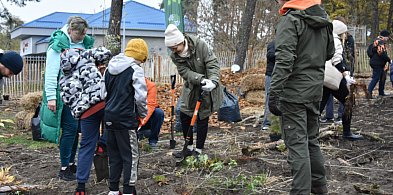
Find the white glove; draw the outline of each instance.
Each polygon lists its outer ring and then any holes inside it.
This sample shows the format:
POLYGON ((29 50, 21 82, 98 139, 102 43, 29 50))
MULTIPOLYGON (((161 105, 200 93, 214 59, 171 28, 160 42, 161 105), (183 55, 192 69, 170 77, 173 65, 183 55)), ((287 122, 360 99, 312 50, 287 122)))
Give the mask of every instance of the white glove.
POLYGON ((4 52, 4 50, 0 49, 0 54, 3 54, 4 52))
POLYGON ((350 77, 350 75, 346 75, 345 78, 347 82, 347 85, 351 85, 356 83, 356 82, 353 77, 350 77))
POLYGON ((201 82, 201 84, 206 84, 202 86, 202 90, 209 92, 210 92, 217 86, 209 79, 203 79, 201 82))

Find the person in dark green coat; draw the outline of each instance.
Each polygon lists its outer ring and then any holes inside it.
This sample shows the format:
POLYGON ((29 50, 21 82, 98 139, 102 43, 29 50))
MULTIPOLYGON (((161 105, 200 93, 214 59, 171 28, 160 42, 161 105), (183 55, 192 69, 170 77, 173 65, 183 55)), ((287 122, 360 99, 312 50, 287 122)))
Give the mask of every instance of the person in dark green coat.
POLYGON ((280 116, 282 133, 288 152, 288 162, 291 168, 293 179, 290 194, 327 194, 326 179, 326 175, 324 165, 324 160, 320 150, 318 139, 319 133, 319 107, 322 96, 325 61, 330 60, 334 53, 334 41, 332 31, 332 23, 329 22, 327 14, 320 4, 321 0, 310 0, 306 1, 302 0, 278 0, 282 6, 280 10, 281 17, 276 32, 276 47, 275 51, 276 59, 275 66, 272 76, 269 101, 269 109, 274 114, 280 116))
MULTIPOLYGON (((213 112, 218 111, 223 99, 223 93, 220 81, 220 67, 216 57, 212 51, 204 41, 196 37, 181 33, 174 24, 169 24, 165 32, 165 45, 172 51, 171 58, 173 62, 177 67, 178 72, 184 80, 184 83, 181 95, 180 117, 182 125, 183 136, 186 137, 193 113, 201 90, 206 91, 205 95, 203 95, 201 106, 198 113, 197 126, 197 137, 195 151, 193 145, 193 141, 192 130, 189 136, 191 137, 186 156, 194 155, 198 155, 202 153, 207 135, 209 117, 213 112)), ((172 154, 179 159, 184 155, 181 152, 172 154)))
POLYGON ((43 97, 40 113, 40 124, 42 137, 47 140, 52 142, 59 143, 60 153, 61 168, 58 175, 60 179, 67 181, 75 180, 76 165, 74 164, 78 141, 78 122, 73 118, 69 107, 64 105, 60 97, 59 81, 60 75, 60 53, 67 49, 72 48, 89 49, 93 47, 94 39, 86 35, 88 24, 84 19, 78 16, 73 16, 68 19, 67 23, 63 28, 52 33, 47 52, 43 97), (60 137, 60 128, 62 129, 60 137))

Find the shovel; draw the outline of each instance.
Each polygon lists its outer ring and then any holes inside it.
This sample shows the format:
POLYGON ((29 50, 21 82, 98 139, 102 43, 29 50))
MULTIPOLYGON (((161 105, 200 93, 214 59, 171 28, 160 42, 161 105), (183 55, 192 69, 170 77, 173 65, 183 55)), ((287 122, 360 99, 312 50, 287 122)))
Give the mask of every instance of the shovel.
POLYGON ((176 141, 174 139, 173 119, 174 117, 175 94, 175 89, 176 75, 172 75, 170 76, 171 78, 171 121, 170 119, 171 131, 170 148, 170 149, 174 149, 176 145, 176 141))
POLYGON ((187 147, 189 144, 191 137, 192 135, 193 137, 192 131, 193 133, 193 128, 197 119, 198 115, 198 112, 202 101, 202 97, 204 93, 205 92, 201 90, 201 92, 197 101, 194 111, 189 128, 188 128, 186 136, 184 145, 182 151, 182 156, 181 160, 176 162, 176 166, 177 166, 181 165, 186 158, 186 155, 185 155, 188 149, 187 147))
MULTIPOLYGON (((109 178, 109 174, 108 157, 105 144, 104 144, 100 142, 97 145, 97 146, 93 161, 95 169, 97 180, 98 183, 104 179, 108 179, 109 178)), ((101 130, 101 136, 102 134, 102 127, 101 130)))

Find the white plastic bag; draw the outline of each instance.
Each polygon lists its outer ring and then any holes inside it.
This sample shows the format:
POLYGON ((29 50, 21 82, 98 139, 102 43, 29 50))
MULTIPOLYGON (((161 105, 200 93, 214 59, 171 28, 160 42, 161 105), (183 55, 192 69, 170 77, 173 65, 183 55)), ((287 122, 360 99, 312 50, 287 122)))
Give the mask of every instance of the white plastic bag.
POLYGON ((333 65, 331 61, 329 60, 330 61, 326 61, 325 66, 324 82, 324 86, 330 89, 334 90, 338 90, 339 88, 340 83, 343 77, 341 72, 334 66, 333 65))

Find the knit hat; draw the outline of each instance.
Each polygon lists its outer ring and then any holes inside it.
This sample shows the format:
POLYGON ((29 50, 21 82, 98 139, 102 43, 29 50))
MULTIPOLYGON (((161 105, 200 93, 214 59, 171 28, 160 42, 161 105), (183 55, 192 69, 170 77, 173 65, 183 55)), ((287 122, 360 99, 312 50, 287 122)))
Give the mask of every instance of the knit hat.
POLYGON ((148 47, 145 41, 142 39, 136 38, 138 39, 131 39, 127 44, 127 46, 125 50, 125 55, 129 57, 131 57, 143 63, 144 62, 145 62, 148 56, 148 47))
POLYGON ((333 33, 337 34, 338 35, 342 34, 346 32, 347 32, 347 26, 342 22, 338 20, 333 20, 333 33))
POLYGON ((16 75, 20 73, 23 67, 23 61, 21 56, 15 52, 13 51, 9 51, 2 54, 0 54, 0 63, 2 64, 11 71, 12 71, 13 74, 16 75))
POLYGON ((170 47, 175 46, 183 42, 184 40, 184 35, 178 29, 174 24, 169 24, 166 29, 165 32, 165 43, 166 47, 170 47))
POLYGON ((383 30, 380 32, 380 36, 387 37, 391 36, 390 35, 390 32, 387 30, 383 30))

